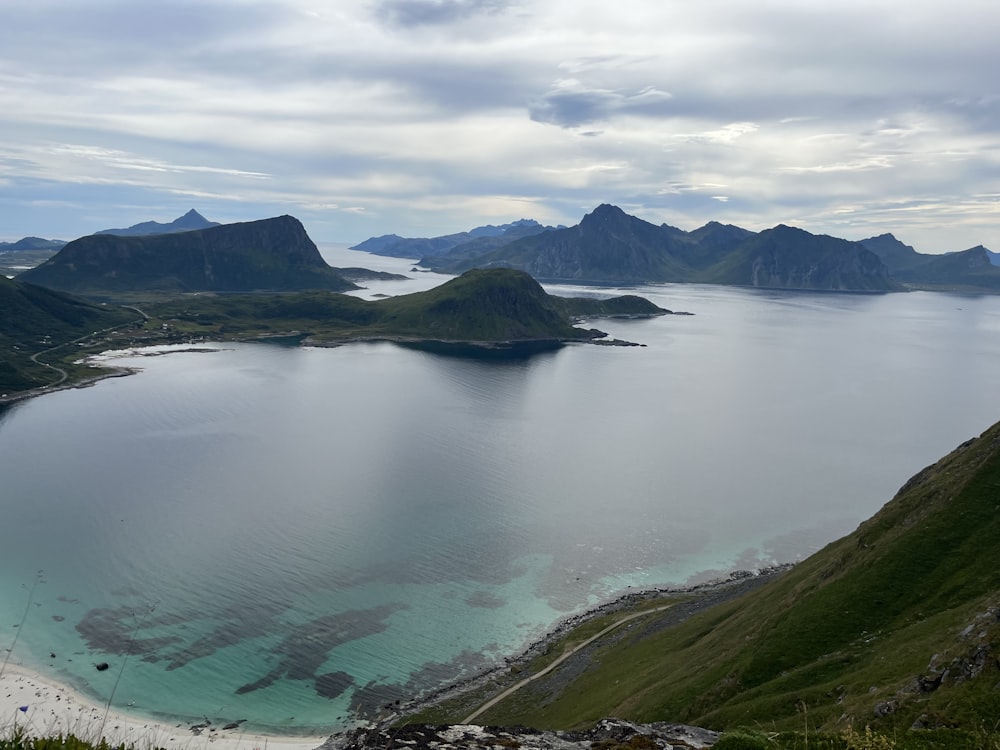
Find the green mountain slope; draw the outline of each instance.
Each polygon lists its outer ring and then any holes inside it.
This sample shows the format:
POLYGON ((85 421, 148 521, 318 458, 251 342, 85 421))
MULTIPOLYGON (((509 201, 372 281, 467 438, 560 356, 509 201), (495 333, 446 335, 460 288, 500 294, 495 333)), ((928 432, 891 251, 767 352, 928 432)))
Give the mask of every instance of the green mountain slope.
POLYGON ((290 215, 264 220, 216 226, 207 229, 142 236, 93 235, 74 240, 42 265, 21 274, 22 280, 60 290, 89 295, 115 295, 134 292, 240 291, 318 289, 341 291, 356 287, 327 265, 299 221, 290 215))
POLYGON ((0 276, 0 395, 51 384, 59 375, 50 368, 32 361, 31 356, 100 330, 129 323, 139 317, 134 311, 94 304, 47 289, 0 276))
POLYGON ((676 625, 667 623, 667 614, 650 615, 615 638, 590 648, 583 662, 573 660, 477 718, 482 723, 564 728, 587 726, 608 715, 638 721, 678 721, 718 729, 745 726, 782 730, 876 726, 890 732, 925 727, 985 728, 993 732, 1000 707, 1000 423, 913 478, 875 516, 779 578, 738 599, 705 610, 676 625))

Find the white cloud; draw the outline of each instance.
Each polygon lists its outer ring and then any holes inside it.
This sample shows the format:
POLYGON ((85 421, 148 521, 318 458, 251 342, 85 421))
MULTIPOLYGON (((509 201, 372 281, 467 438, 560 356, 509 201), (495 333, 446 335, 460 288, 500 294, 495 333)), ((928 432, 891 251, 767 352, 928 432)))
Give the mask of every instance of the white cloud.
POLYGON ((0 209, 0 236, 44 235, 57 218, 62 235, 144 220, 143 205, 162 212, 196 199, 220 218, 273 215, 276 209, 339 228, 331 239, 359 240, 370 234, 442 233, 528 215, 550 222, 573 223, 601 201, 632 207, 644 218, 692 228, 712 218, 761 229, 784 219, 813 231, 854 236, 869 230, 892 231, 925 252, 983 243, 1000 250, 996 195, 1000 193, 1000 98, 994 80, 1000 57, 992 32, 1000 25, 1000 5, 982 0, 957 0, 949 5, 778 0, 754 4, 725 0, 692 5, 639 0, 373 0, 345 5, 306 0, 181 0, 145 5, 123 0, 38 0, 5 8, 0 47, 0 209), (130 215, 106 217, 109 204, 130 215), (43 202, 63 207, 45 213, 43 202))

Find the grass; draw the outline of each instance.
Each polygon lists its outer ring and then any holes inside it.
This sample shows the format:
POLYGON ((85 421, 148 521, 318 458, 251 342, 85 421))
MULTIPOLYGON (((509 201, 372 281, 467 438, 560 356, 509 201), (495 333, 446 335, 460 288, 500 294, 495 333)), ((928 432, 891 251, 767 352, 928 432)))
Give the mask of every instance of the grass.
MULTIPOLYGON (((851 726, 869 726, 880 736, 930 742, 934 732, 950 732, 964 743, 995 742, 997 728, 981 725, 985 717, 1000 717, 1000 573, 995 554, 1000 545, 1000 424, 909 481, 892 501, 854 533, 830 545, 785 574, 737 600, 725 602, 672 626, 631 628, 588 649, 587 663, 562 667, 487 711, 478 721, 501 725, 519 724, 550 729, 585 729, 607 715, 639 722, 676 721, 717 729, 749 727, 772 733, 794 732, 800 747, 818 747, 813 738, 842 735, 851 726)), ((437 720, 458 721, 462 717, 446 713, 437 720)))

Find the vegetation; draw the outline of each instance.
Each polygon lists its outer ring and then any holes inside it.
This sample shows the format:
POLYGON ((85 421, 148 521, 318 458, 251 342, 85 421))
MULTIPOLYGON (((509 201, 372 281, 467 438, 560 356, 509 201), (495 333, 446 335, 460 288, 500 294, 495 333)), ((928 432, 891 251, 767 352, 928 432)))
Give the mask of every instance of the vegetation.
POLYGON ((638 297, 609 300, 569 299, 550 296, 528 274, 508 269, 474 270, 428 291, 373 301, 315 291, 282 295, 239 295, 186 297, 152 305, 147 310, 164 324, 187 336, 221 337, 296 334, 317 343, 332 343, 354 339, 432 340, 486 344, 513 341, 566 341, 591 339, 596 333, 572 326, 571 317, 617 314, 652 315, 667 312, 638 297))
POLYGON ((572 319, 605 315, 655 315, 667 312, 639 297, 624 297, 607 300, 558 298, 549 295, 525 273, 506 269, 475 270, 429 291, 371 301, 325 291, 261 294, 147 295, 131 300, 142 307, 98 305, 30 284, 4 279, 0 283, 0 343, 6 344, 0 354, 0 394, 8 394, 95 374, 95 370, 76 363, 83 354, 114 348, 202 340, 241 340, 283 336, 329 344, 361 339, 378 339, 405 342, 448 342, 488 350, 511 341, 556 346, 565 341, 589 340, 602 333, 573 326, 572 319))
POLYGON ((70 376, 79 377, 94 371, 73 363, 79 356, 79 348, 72 345, 114 328, 132 325, 142 318, 135 310, 96 304, 36 286, 0 277, 0 394, 7 394, 56 383, 70 376))
MULTIPOLYGON (((755 591, 696 614, 676 625, 665 622, 669 613, 653 613, 618 637, 600 640, 580 654, 483 713, 477 722, 559 729, 587 728, 606 715, 639 722, 675 721, 718 729, 750 728, 771 733, 799 732, 799 747, 818 747, 815 732, 836 737, 842 748, 844 733, 863 726, 903 747, 936 747, 934 737, 949 737, 947 747, 996 747, 1000 704, 1000 567, 995 562, 1000 536, 1000 424, 914 477, 879 513, 856 530, 755 591)), ((434 717, 438 721, 461 721, 458 710, 434 717)))
POLYGON ((179 293, 201 291, 240 292, 263 290, 293 290, 316 289, 343 291, 356 287, 327 265, 299 221, 289 215, 257 221, 222 225, 190 231, 134 236, 107 234, 90 235, 70 242, 48 261, 20 275, 21 280, 76 294, 102 296, 141 292, 179 293))

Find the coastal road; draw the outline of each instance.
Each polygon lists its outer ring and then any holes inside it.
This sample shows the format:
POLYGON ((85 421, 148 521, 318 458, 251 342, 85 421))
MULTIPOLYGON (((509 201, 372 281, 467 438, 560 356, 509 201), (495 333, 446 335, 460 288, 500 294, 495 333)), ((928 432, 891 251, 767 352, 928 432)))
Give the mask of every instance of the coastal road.
POLYGON ((479 716, 487 710, 533 681, 539 679, 553 670, 567 659, 613 630, 628 622, 647 615, 662 612, 675 606, 671 604, 647 610, 634 613, 621 618, 603 629, 598 633, 565 652, 543 670, 517 683, 482 705, 460 723, 465 724, 470 724, 479 716))
MULTIPOLYGON (((0 403, 19 400, 59 389, 67 381, 69 374, 62 368, 40 360, 37 358, 67 346, 92 339, 118 329, 133 325, 139 321, 135 320, 89 333, 67 342, 63 342, 47 349, 35 353, 29 358, 33 363, 46 367, 59 375, 58 379, 49 384, 25 391, 18 391, 0 396, 0 403)), ((149 316, 139 308, 127 305, 120 306, 132 310, 141 315, 141 319, 144 323, 149 320, 149 316)))

